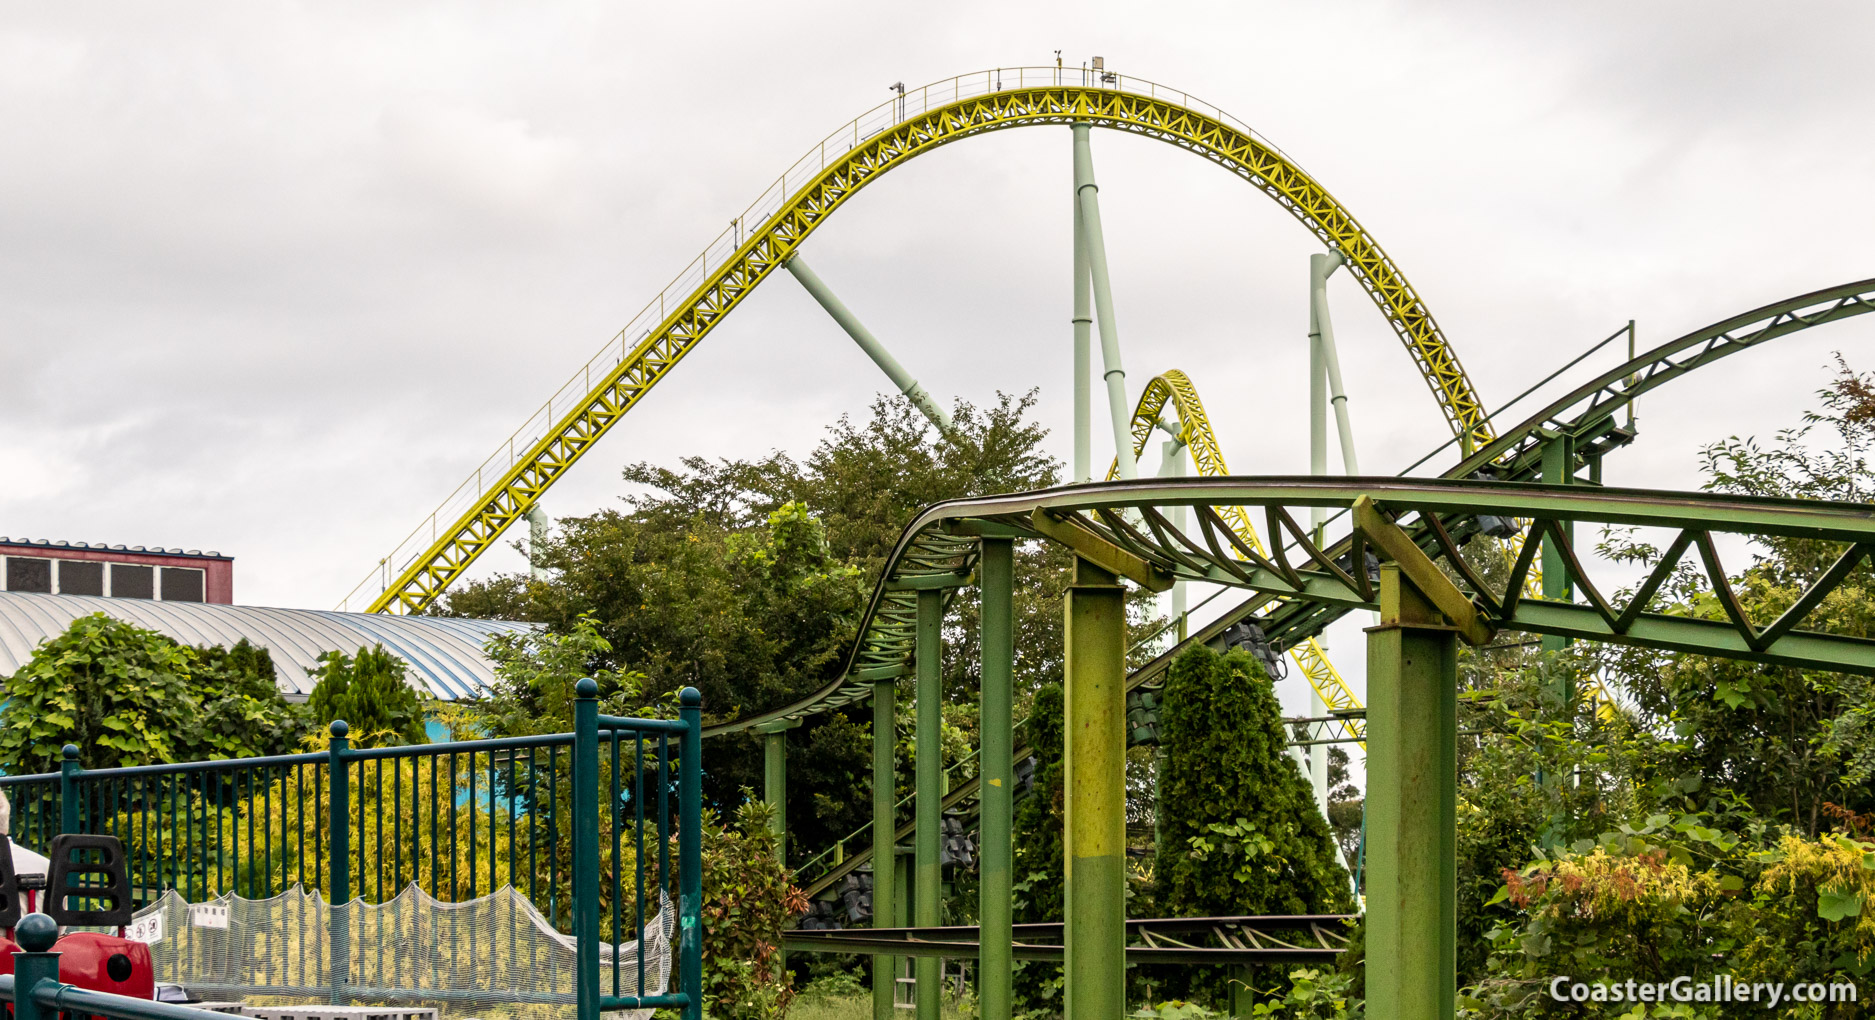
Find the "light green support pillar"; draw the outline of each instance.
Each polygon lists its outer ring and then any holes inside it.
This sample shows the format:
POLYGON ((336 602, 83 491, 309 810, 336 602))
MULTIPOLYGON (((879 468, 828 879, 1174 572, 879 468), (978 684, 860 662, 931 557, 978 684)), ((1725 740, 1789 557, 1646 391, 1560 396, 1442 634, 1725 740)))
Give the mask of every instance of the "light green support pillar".
POLYGON ((1085 228, 1080 211, 1079 184, 1077 175, 1073 214, 1074 274, 1073 297, 1073 409, 1074 419, 1073 474, 1071 482, 1092 481, 1091 448, 1091 337, 1092 317, 1091 278, 1085 228))
POLYGON ((1125 695, 1125 621, 1123 591, 1114 575, 1077 557, 1074 578, 1065 598, 1065 783, 1067 796, 1065 826, 1065 1015, 1074 1018, 1118 1018, 1124 1013, 1125 695))
MULTIPOLYGON (((896 828, 894 814, 896 795, 895 785, 896 691, 893 681, 883 679, 872 684, 873 720, 873 779, 872 926, 876 928, 894 927, 896 923, 896 828)), ((896 976, 900 958, 880 955, 872 957, 873 1020, 893 1020, 896 976)))
POLYGON ((784 262, 785 267, 891 380, 915 407, 946 436, 955 430, 951 417, 930 395, 796 253, 784 262))
POLYGON ((1368 711, 1366 923, 1368 1014, 1377 1017, 1446 1020, 1455 1016, 1456 952, 1456 695, 1457 632, 1422 594, 1403 578, 1400 567, 1388 562, 1381 567, 1380 624, 1368 631, 1368 711))
MULTIPOLYGON (((1558 433, 1548 433, 1541 451, 1542 482, 1553 484, 1574 484, 1574 443, 1569 437, 1558 433)), ((1541 553, 1543 598, 1560 601, 1573 601, 1573 586, 1560 551, 1554 543, 1546 540, 1541 553)), ((1543 634, 1540 646, 1546 651, 1559 651, 1569 646, 1570 638, 1543 634)), ((1560 682, 1565 686, 1560 692, 1566 701, 1573 700, 1573 683, 1565 676, 1560 682)), ((1564 532, 1573 543, 1573 523, 1562 522, 1564 532)))
POLYGON ((981 1020, 1010 1020, 1012 1013, 1012 815, 1014 775, 1013 758, 1013 542, 1005 538, 983 538, 979 560, 981 685, 980 714, 981 751, 979 891, 980 945, 978 991, 981 1020))
MULTIPOLYGON (((914 895, 915 926, 930 927, 940 925, 941 887, 940 842, 942 753, 941 742, 941 631, 944 590, 928 589, 918 591, 915 658, 916 677, 914 895)), ((915 959, 917 1020, 939 1020, 941 1003, 941 958, 921 956, 915 959)))
POLYGON ((764 749, 764 801, 771 810, 769 829, 775 840, 775 852, 778 863, 786 864, 786 819, 787 805, 786 782, 786 730, 777 729, 763 733, 764 749))
POLYGON ((1119 474, 1122 479, 1134 479, 1137 473, 1131 434, 1131 408, 1127 399, 1116 320, 1112 302, 1109 272, 1091 157, 1090 135, 1091 127, 1086 121, 1071 124, 1073 134, 1075 159, 1075 188, 1084 249, 1091 279, 1093 302, 1101 340, 1104 372, 1119 474))

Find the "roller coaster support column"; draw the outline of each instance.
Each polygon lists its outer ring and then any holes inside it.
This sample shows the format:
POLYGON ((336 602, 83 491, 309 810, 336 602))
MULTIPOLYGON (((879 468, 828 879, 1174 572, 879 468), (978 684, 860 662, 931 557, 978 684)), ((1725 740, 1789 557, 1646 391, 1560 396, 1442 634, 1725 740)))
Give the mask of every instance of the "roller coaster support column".
POLYGON ((1115 575, 1077 556, 1073 583, 1067 590, 1065 632, 1065 783, 1067 795, 1065 827, 1065 1015, 1069 1017, 1120 1017, 1124 1011, 1125 947, 1124 865, 1125 621, 1123 592, 1115 575))
MULTIPOLYGON (((944 590, 927 589, 918 591, 915 659, 916 679, 915 754, 914 925, 933 928, 941 923, 940 811, 942 771, 941 725, 941 628, 944 590)), ((920 955, 915 962, 917 1020, 939 1020, 941 1000, 940 980, 942 959, 920 955)))
POLYGON ((543 557, 550 525, 549 517, 541 506, 537 503, 526 511, 525 517, 529 524, 529 533, 528 556, 531 577, 535 579, 545 579, 549 572, 544 563, 543 557))
MULTIPOLYGON (((1327 475, 1327 425, 1328 407, 1332 401, 1345 473, 1351 476, 1359 473, 1326 294, 1327 279, 1346 261, 1339 252, 1310 255, 1310 297, 1309 328, 1310 350, 1311 474, 1327 475)), ((1312 513, 1314 526, 1319 530, 1326 520, 1326 508, 1315 508, 1312 513)))
POLYGON ((1007 538, 983 538, 979 560, 981 685, 980 712, 981 756, 981 790, 979 891, 980 948, 978 984, 981 1020, 1009 1020, 1012 1014, 1012 812, 1014 773, 1013 764, 1013 542, 1007 538))
MULTIPOLYGON (((872 686, 873 722, 873 779, 872 926, 877 928, 893 927, 896 923, 896 856, 895 787, 896 691, 894 681, 875 680, 872 686)), ((893 1020, 895 1013, 894 1000, 899 957, 877 955, 872 957, 873 1020, 893 1020)))
MULTIPOLYGON (((1182 439, 1175 438, 1162 444, 1161 477, 1183 477, 1187 474, 1186 465, 1186 445, 1182 439)), ((1186 618, 1188 607, 1187 583, 1181 579, 1175 582, 1171 591, 1171 614, 1176 623, 1177 640, 1183 642, 1188 636, 1188 622, 1186 618)), ((1167 516, 1173 527, 1182 533, 1187 525, 1188 508, 1182 505, 1168 508, 1167 516)), ((1162 421, 1160 427, 1166 427, 1162 421)))
POLYGON ((952 433, 954 427, 950 416, 839 299, 796 253, 784 263, 787 269, 919 410, 945 434, 952 433))
POLYGON ((1073 482, 1092 481, 1091 438, 1091 334, 1092 318, 1091 275, 1085 227, 1080 211, 1078 163, 1079 144, 1077 140, 1076 151, 1077 168, 1073 218, 1074 270, 1073 303, 1073 391, 1074 413, 1073 482))
POLYGON ((1422 592, 1404 579, 1397 564, 1381 567, 1381 623, 1368 631, 1367 982, 1369 1011, 1378 1017, 1450 1018, 1455 1016, 1456 946, 1455 794, 1456 790, 1456 633, 1422 592))
MULTIPOLYGON (((1542 434, 1545 440, 1541 450, 1541 477, 1543 482, 1553 484, 1574 484, 1576 480, 1574 467, 1575 455, 1573 437, 1563 433, 1546 430, 1542 434)), ((1545 540, 1541 553, 1543 597, 1547 600, 1573 601, 1572 576, 1556 543, 1545 540)), ((1570 645, 1567 637, 1542 635, 1541 646, 1545 651, 1559 651, 1570 645)), ((1566 703, 1573 700, 1573 683, 1566 674, 1559 671, 1560 694, 1566 703)), ((1568 538, 1573 542, 1573 523, 1565 521, 1560 524, 1568 538)))
POLYGON ((762 730, 764 755, 764 801, 772 812, 769 824, 770 832, 774 835, 776 859, 785 865, 786 860, 787 766, 787 752, 786 731, 800 724, 783 722, 762 730))
POLYGON ((1367 822, 1366 925, 1368 1009, 1371 1016, 1433 1019, 1455 1017, 1456 969, 1456 733, 1457 639, 1479 646, 1493 635, 1469 600, 1405 533, 1364 497, 1353 506, 1353 522, 1383 560, 1379 589, 1380 623, 1368 631, 1367 822))
POLYGON ((1130 428, 1131 419, 1120 352, 1118 331, 1112 304, 1109 274, 1090 147, 1091 124, 1076 122, 1071 125, 1074 142, 1075 191, 1083 244, 1089 271, 1102 348, 1105 378, 1120 479, 1134 479, 1137 475, 1130 428))

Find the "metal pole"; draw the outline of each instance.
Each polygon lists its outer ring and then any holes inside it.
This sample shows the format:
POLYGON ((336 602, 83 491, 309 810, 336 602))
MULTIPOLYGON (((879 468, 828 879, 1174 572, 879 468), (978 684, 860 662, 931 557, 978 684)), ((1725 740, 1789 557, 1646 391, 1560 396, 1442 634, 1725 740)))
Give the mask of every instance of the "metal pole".
POLYGON ((14 981, 14 992, 12 1010, 14 1020, 58 1020, 59 1011, 41 1006, 32 993, 45 982, 59 984, 59 962, 61 954, 52 950, 58 938, 59 928, 49 915, 37 912, 23 917, 14 931, 20 950, 15 952, 11 959, 14 981))
POLYGON ((1112 305, 1110 280, 1089 141, 1091 126, 1083 121, 1072 124, 1075 159, 1075 186, 1101 344, 1106 385, 1119 474, 1122 479, 1134 479, 1137 475, 1130 428, 1130 418, 1116 322, 1112 305))
POLYGON ((680 718, 687 726, 682 738, 682 759, 680 763, 679 832, 679 865, 681 880, 680 938, 681 988, 688 999, 683 1011, 684 1020, 703 1020, 701 924, 702 876, 701 712, 702 696, 697 688, 685 686, 680 693, 680 718))
POLYGON ((1065 849, 1065 1015, 1069 1017, 1120 1017, 1124 1006, 1125 703, 1125 621, 1123 591, 1114 575, 1077 557, 1074 580, 1065 598, 1065 783, 1066 788, 1065 849))
POLYGON ((797 253, 786 260, 784 265, 809 293, 847 333, 913 404, 916 408, 947 435, 955 430, 950 416, 820 279, 797 253))
MULTIPOLYGON (((1328 800, 1330 789, 1328 777, 1328 745, 1317 743, 1309 748, 1309 773, 1316 806, 1326 821, 1328 815, 1328 800)), ((1311 718, 1321 718, 1327 716, 1328 712, 1326 704, 1320 692, 1311 683, 1311 718)))
POLYGON ((350 953, 349 923, 350 915, 350 841, 349 778, 345 762, 345 753, 348 748, 348 726, 342 719, 331 722, 328 756, 329 849, 328 906, 332 911, 328 932, 330 957, 330 1005, 347 1005, 345 989, 349 979, 350 953))
POLYGON ((764 801, 770 809, 769 830, 774 838, 776 860, 786 866, 786 812, 787 808, 786 785, 786 730, 777 729, 764 733, 764 801))
MULTIPOLYGON (((1550 484, 1574 484, 1574 445, 1570 437, 1557 433, 1548 433, 1541 449, 1541 481, 1550 484)), ((1560 549, 1553 540, 1546 538, 1541 551, 1542 589, 1544 599, 1567 602, 1573 601, 1573 585, 1560 549)), ((1551 635, 1541 635, 1541 647, 1546 651, 1559 651, 1569 646, 1570 638, 1551 635)), ((1561 693, 1566 701, 1572 699, 1574 684, 1564 671, 1558 671, 1561 693)), ((1573 540, 1573 522, 1560 522, 1564 534, 1573 540)))
POLYGON ((1455 1016, 1456 946, 1456 633, 1429 601, 1405 580, 1396 564, 1381 566, 1381 624, 1368 631, 1367 923, 1367 985, 1369 1015, 1383 1017, 1450 1018, 1455 1016))
POLYGON ((1077 139, 1076 147, 1077 157, 1076 186, 1073 215, 1074 272, 1072 325, 1073 329, 1073 411, 1074 415, 1073 482, 1091 481, 1091 338, 1092 318, 1091 276, 1085 224, 1080 210, 1077 139))
MULTIPOLYGON (((1186 443, 1181 439, 1176 438, 1163 443, 1160 476, 1170 478, 1183 477, 1187 474, 1186 455, 1186 443)), ((1183 642, 1188 636, 1188 595, 1187 582, 1181 579, 1175 581, 1170 593, 1171 613, 1176 625, 1177 640, 1183 642)), ((1168 508, 1168 518, 1173 527, 1182 533, 1186 528, 1188 508, 1181 504, 1168 508)))
MULTIPOLYGON (((915 658, 916 679, 914 892, 915 925, 929 928, 940 924, 941 871, 940 858, 940 815, 942 763, 941 742, 941 634, 943 591, 937 588, 918 591, 915 658)), ((941 959, 922 955, 915 960, 917 1020, 939 1020, 941 959)))
POLYGON ((598 880, 600 865, 598 854, 598 732, 597 684, 588 676, 576 682, 572 771, 573 851, 572 870, 573 931, 576 957, 576 1015, 579 1020, 599 1020, 599 957, 598 880))
POLYGON ((980 710, 981 757, 979 903, 980 936, 979 1001, 981 1020, 1009 1020, 1012 1015, 1012 813, 1014 776, 1013 761, 1013 543, 1010 539, 983 538, 979 562, 981 685, 980 710))
POLYGON ((543 509, 537 503, 526 511, 525 516, 529 524, 529 537, 528 554, 531 577, 535 579, 546 579, 549 573, 543 562, 543 555, 548 536, 550 521, 543 509))
POLYGON ((62 746, 60 768, 60 833, 78 833, 80 829, 80 803, 77 782, 82 770, 78 760, 79 748, 74 744, 69 743, 62 746))
MULTIPOLYGON (((873 682, 873 776, 872 925, 877 929, 895 925, 896 832, 895 817, 895 684, 888 679, 873 682)), ((893 1019, 898 958, 889 956, 872 956, 873 1020, 893 1019)))
MULTIPOLYGON (((1352 435, 1346 395, 1343 388, 1337 350, 1326 293, 1326 282, 1336 269, 1345 264, 1345 258, 1338 252, 1311 255, 1311 312, 1312 336, 1317 338, 1328 396, 1334 412, 1345 474, 1352 476, 1360 474, 1352 435)), ((1325 465, 1326 453, 1324 436, 1322 454, 1325 465)))

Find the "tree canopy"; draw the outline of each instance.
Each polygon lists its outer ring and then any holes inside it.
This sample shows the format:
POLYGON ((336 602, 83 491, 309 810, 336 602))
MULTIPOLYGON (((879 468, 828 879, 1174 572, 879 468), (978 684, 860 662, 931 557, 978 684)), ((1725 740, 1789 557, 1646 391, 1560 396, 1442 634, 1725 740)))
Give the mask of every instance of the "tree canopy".
POLYGON ((76 744, 84 768, 99 768, 277 754, 294 750, 308 729, 308 714, 280 697, 270 655, 242 640, 232 648, 190 648, 154 631, 99 613, 75 619, 64 633, 40 645, 29 660, 3 682, 5 704, 0 707, 0 768, 13 775, 56 771, 64 744, 76 744))

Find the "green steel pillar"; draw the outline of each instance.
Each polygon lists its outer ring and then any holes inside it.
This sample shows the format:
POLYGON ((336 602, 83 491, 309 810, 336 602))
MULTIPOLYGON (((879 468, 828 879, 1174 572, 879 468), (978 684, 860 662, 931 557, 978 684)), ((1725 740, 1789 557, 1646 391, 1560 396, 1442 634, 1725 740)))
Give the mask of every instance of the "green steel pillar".
POLYGON ((1076 1018, 1119 1018, 1124 1012, 1125 695, 1125 620, 1123 590, 1114 574, 1077 557, 1074 578, 1065 598, 1065 783, 1067 796, 1065 826, 1065 1016, 1076 1018))
MULTIPOLYGON (((914 885, 913 902, 916 926, 929 927, 941 924, 940 812, 942 763, 941 732, 941 629, 944 592, 938 588, 918 591, 915 658, 915 695, 916 701, 914 885)), ((941 958, 920 955, 915 962, 917 1020, 939 1020, 941 1001, 941 958)))
MULTIPOLYGON (((575 987, 577 1020, 598 1020, 600 1012, 598 809, 598 715, 596 682, 587 676, 576 683, 572 777, 573 848, 572 885, 573 929, 576 957, 575 987)), ((690 763, 688 746, 684 747, 685 765, 690 763)))
POLYGON ((328 936, 331 965, 329 998, 332 1005, 346 1005, 350 963, 349 910, 345 909, 351 900, 350 879, 351 852, 350 839, 349 777, 345 760, 348 743, 348 726, 342 719, 331 722, 328 758, 329 806, 328 827, 330 856, 329 861, 328 906, 334 908, 328 929, 328 936))
MULTIPOLYGON (((896 922, 896 880, 895 769, 895 684, 890 680, 877 680, 872 685, 873 723, 873 772, 872 923, 875 928, 893 927, 896 922)), ((875 955, 872 959, 873 1020, 893 1020, 898 957, 875 955)))
POLYGON ((1012 813, 1014 776, 1013 757, 1013 543, 1010 539, 983 538, 979 562, 981 685, 980 712, 981 751, 979 893, 980 946, 978 987, 981 1020, 1009 1020, 1012 1014, 1012 813))
POLYGON ((1072 325, 1073 329, 1073 411, 1074 417, 1073 474, 1071 482, 1091 481, 1091 332, 1092 322, 1091 273, 1087 251, 1086 232, 1080 210, 1079 185, 1077 176, 1073 217, 1073 268, 1074 272, 1072 325))
POLYGON ((913 405, 944 434, 949 435, 955 430, 952 418, 840 300, 796 253, 785 260, 784 265, 812 296, 890 379, 913 405))
MULTIPOLYGON (((1574 484, 1574 445, 1571 437, 1550 432, 1541 450, 1542 481, 1551 484, 1574 484)), ((1560 551, 1553 542, 1545 541, 1541 553, 1542 587, 1544 599, 1563 601, 1573 601, 1573 586, 1560 551)), ((1558 651, 1571 644, 1568 638, 1543 634, 1540 646, 1546 651, 1558 651)), ((1563 678, 1565 689, 1561 691, 1566 700, 1571 700, 1573 693, 1569 679, 1563 678)), ((1561 522, 1564 533, 1573 543, 1573 526, 1571 522, 1561 522)))
POLYGON ((1101 340, 1104 374, 1120 479, 1133 479, 1137 474, 1131 432, 1131 408, 1127 399, 1116 320, 1112 303, 1109 272, 1091 157, 1090 124, 1076 121, 1072 126, 1075 160, 1075 187, 1083 245, 1091 281, 1093 301, 1101 340))
POLYGON ((1457 632, 1392 562, 1381 566, 1380 624, 1368 631, 1368 713, 1366 923, 1368 1012, 1371 1016, 1435 1020, 1455 1017, 1456 951, 1456 692, 1457 632))
POLYGON ((679 792, 679 867, 681 878, 681 904, 679 942, 680 989, 689 999, 682 1012, 683 1020, 703 1020, 701 926, 702 876, 702 763, 701 717, 702 695, 698 689, 687 686, 680 691, 680 719, 686 726, 682 739, 681 788, 679 792))
POLYGON ((769 829, 775 840, 775 854, 778 861, 786 866, 786 813, 787 809, 786 776, 787 761, 786 730, 776 729, 764 733, 764 801, 771 810, 769 829))

